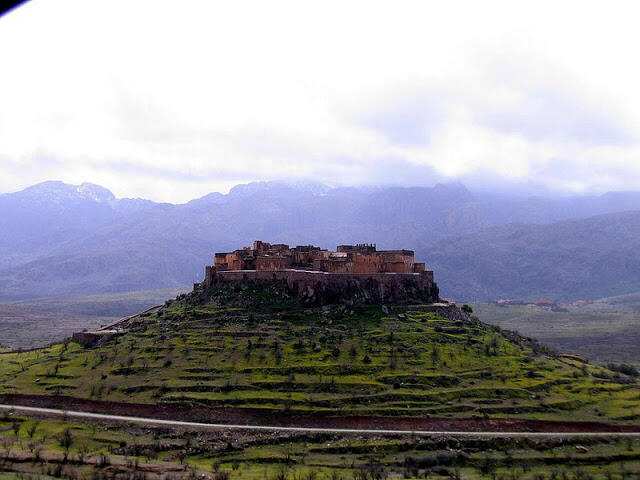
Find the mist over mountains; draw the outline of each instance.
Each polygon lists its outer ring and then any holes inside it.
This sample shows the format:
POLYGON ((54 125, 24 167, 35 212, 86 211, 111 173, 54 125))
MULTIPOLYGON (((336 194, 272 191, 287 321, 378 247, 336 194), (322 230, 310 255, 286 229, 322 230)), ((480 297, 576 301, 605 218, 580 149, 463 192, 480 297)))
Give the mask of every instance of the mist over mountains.
POLYGON ((334 188, 311 183, 258 182, 234 187, 228 194, 213 193, 180 205, 137 199, 116 199, 110 191, 94 184, 70 185, 59 182, 45 182, 15 193, 0 195, 0 300, 59 295, 111 292, 181 286, 202 280, 204 265, 210 263, 213 252, 237 248, 256 239, 293 244, 314 244, 330 248, 342 243, 376 242, 380 248, 409 247, 434 270, 443 295, 460 299, 531 298, 543 296, 558 300, 594 298, 640 291, 640 192, 613 192, 598 196, 530 197, 472 192, 460 183, 408 188, 396 187, 334 188))

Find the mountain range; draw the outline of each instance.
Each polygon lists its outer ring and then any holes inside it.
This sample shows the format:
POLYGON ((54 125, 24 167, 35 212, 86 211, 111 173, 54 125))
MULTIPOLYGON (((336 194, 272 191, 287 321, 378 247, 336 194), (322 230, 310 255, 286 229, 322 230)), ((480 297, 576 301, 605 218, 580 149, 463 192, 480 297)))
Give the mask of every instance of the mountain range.
POLYGON ((68 185, 61 182, 45 182, 14 193, 0 194, 0 300, 112 292, 184 286, 202 279, 204 265, 211 263, 212 252, 233 249, 257 239, 292 244, 315 244, 329 249, 343 243, 376 242, 379 248, 410 248, 435 271, 443 296, 469 300, 546 297, 557 300, 591 299, 640 291, 640 192, 613 192, 597 196, 538 197, 472 192, 459 182, 428 187, 387 187, 333 188, 313 183, 257 182, 233 187, 228 194, 212 193, 184 204, 157 203, 141 199, 118 199, 108 190, 95 184, 68 185))

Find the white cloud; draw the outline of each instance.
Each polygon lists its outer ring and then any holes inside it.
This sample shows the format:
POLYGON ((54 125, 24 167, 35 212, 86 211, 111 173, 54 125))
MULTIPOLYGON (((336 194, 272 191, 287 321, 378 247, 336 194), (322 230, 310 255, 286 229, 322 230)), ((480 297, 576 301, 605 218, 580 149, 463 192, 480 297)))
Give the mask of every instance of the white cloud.
POLYGON ((0 20, 0 191, 12 191, 46 179, 101 183, 120 196, 143 196, 159 200, 182 201, 245 181, 282 178, 315 179, 334 184, 395 183, 411 185, 449 177, 469 179, 491 172, 507 180, 539 182, 558 190, 598 190, 640 188, 640 66, 634 61, 640 36, 636 28, 637 6, 631 1, 606 6, 581 2, 537 2, 529 5, 513 2, 277 2, 184 1, 179 4, 163 1, 33 0, 0 20))

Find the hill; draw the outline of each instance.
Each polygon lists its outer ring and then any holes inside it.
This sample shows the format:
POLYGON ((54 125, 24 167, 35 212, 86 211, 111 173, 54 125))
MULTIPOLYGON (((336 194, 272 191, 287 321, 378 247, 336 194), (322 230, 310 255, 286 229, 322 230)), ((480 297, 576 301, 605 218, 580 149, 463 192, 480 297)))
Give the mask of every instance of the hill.
POLYGON ((0 456, 3 471, 58 477, 180 479, 255 480, 425 478, 521 478, 564 478, 601 479, 637 476, 640 448, 636 439, 605 432, 638 432, 640 415, 639 387, 632 377, 585 363, 575 356, 559 356, 532 340, 479 322, 456 308, 433 305, 375 305, 359 303, 357 294, 336 304, 306 305, 278 283, 237 284, 209 290, 202 288, 124 321, 89 348, 70 340, 35 352, 0 354, 0 403, 59 408, 59 414, 4 410, 0 416, 0 456), (166 420, 243 425, 239 428, 169 424, 166 420), (85 412, 139 417, 86 418, 85 412), (555 432, 549 436, 533 436, 530 432, 555 432), (467 432, 434 435, 432 431, 467 432), (161 425, 148 418, 165 420, 161 425))
POLYGON ((239 421, 283 421, 287 418, 353 416, 372 419, 384 417, 426 419, 431 417, 474 418, 519 418, 560 421, 576 420, 637 424, 640 414, 637 384, 630 378, 584 362, 577 358, 559 356, 534 341, 483 323, 450 307, 438 309, 417 305, 366 305, 353 300, 331 305, 305 305, 278 283, 233 284, 212 290, 201 288, 120 324, 118 335, 107 336, 91 349, 69 341, 39 351, 4 355, 0 364, 0 397, 5 403, 27 398, 66 404, 71 398, 122 404, 155 405, 206 420, 235 418, 239 421))
POLYGON ((601 298, 640 291, 640 210, 542 225, 510 224, 439 242, 427 249, 416 252, 430 260, 429 265, 439 272, 438 281, 444 296, 484 301, 505 298, 533 299, 543 297, 560 301, 601 298))

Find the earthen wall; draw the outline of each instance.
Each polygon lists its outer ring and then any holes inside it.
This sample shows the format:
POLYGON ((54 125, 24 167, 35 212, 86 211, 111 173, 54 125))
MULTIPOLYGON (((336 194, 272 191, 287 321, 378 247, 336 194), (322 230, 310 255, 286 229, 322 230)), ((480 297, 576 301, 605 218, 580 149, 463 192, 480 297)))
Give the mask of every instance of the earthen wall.
POLYGON ((283 270, 291 267, 291 257, 271 256, 267 256, 263 257, 257 257, 256 262, 255 269, 268 271, 283 270))

